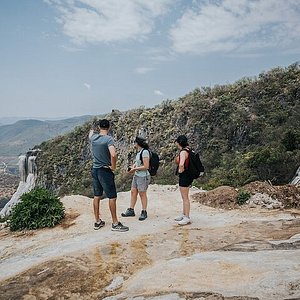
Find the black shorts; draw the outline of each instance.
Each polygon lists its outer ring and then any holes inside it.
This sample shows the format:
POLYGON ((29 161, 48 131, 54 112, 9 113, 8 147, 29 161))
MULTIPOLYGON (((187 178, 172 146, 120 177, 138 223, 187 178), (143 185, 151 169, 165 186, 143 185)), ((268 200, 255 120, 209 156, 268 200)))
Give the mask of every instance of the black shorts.
POLYGON ((182 187, 188 187, 192 185, 193 180, 187 172, 187 171, 182 172, 184 173, 179 173, 179 186, 182 187))
POLYGON ((107 168, 93 168, 91 172, 92 174, 93 182, 94 196, 102 196, 104 191, 106 195, 109 199, 112 199, 117 198, 117 194, 116 189, 115 182, 114 178, 115 176, 111 169, 107 168))

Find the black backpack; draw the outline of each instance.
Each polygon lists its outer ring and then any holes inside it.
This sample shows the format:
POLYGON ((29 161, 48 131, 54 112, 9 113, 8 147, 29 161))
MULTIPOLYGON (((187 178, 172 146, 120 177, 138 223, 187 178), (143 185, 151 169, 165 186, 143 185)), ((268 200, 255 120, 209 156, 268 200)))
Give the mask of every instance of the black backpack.
POLYGON ((200 159, 199 154, 200 153, 196 153, 194 150, 190 149, 182 149, 189 153, 189 162, 187 170, 190 176, 194 179, 196 179, 200 177, 200 174, 204 172, 204 167, 200 159))
MULTIPOLYGON (((148 170, 151 176, 155 176, 159 167, 159 158, 158 154, 148 149, 150 155, 149 162, 149 168, 148 170)), ((143 164, 142 154, 145 149, 143 149, 140 154, 140 159, 143 164)))

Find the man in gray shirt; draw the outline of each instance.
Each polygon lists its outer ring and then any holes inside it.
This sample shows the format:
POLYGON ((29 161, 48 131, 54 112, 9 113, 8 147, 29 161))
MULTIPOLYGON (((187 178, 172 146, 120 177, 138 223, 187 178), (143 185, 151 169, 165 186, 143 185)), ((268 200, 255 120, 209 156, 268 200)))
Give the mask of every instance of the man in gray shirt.
POLYGON ((102 197, 104 191, 109 200, 109 207, 112 218, 112 231, 127 231, 130 229, 118 221, 116 211, 116 203, 117 195, 113 171, 116 169, 116 164, 117 156, 113 138, 108 135, 110 124, 108 120, 104 119, 98 122, 98 130, 90 130, 89 137, 91 144, 91 148, 93 159, 93 165, 92 172, 94 195, 93 205, 95 218, 94 230, 99 229, 105 225, 105 222, 100 217, 100 200, 102 197))

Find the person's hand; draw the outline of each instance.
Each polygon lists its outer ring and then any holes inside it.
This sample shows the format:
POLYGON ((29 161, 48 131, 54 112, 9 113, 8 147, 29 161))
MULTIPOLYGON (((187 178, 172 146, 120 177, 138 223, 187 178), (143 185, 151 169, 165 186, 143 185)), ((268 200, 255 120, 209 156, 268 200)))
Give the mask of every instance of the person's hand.
POLYGON ((111 166, 109 166, 109 170, 110 168, 112 171, 116 171, 114 170, 116 169, 111 166))
POLYGON ((178 171, 179 173, 183 173, 184 171, 184 167, 183 166, 179 166, 178 171))
POLYGON ((131 168, 128 172, 130 174, 131 174, 135 173, 136 169, 135 168, 131 168))

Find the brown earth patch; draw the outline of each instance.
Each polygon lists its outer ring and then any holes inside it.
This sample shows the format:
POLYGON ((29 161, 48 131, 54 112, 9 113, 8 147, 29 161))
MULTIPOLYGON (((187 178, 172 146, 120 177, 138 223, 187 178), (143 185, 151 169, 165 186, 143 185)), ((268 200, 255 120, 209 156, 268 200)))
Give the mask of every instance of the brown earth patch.
POLYGON ((257 193, 265 194, 271 197, 275 200, 282 202, 284 208, 293 208, 300 209, 300 188, 296 186, 292 185, 274 186, 266 182, 255 181, 248 184, 239 189, 227 186, 221 186, 215 189, 210 191, 197 193, 192 196, 193 200, 202 204, 205 205, 217 208, 227 209, 231 209, 240 208, 241 206, 236 203, 237 196, 238 194, 238 190, 243 190, 248 191, 253 195, 257 193))
POLYGON ((228 186, 220 186, 215 189, 210 191, 197 193, 192 196, 193 200, 202 204, 205 205, 217 208, 229 209, 238 208, 239 206, 236 202, 237 195, 238 193, 236 189, 232 187, 228 186))

